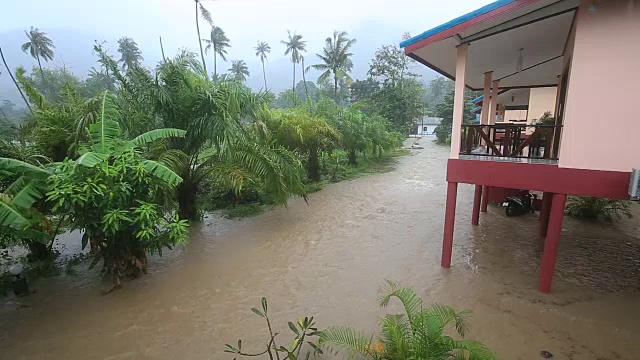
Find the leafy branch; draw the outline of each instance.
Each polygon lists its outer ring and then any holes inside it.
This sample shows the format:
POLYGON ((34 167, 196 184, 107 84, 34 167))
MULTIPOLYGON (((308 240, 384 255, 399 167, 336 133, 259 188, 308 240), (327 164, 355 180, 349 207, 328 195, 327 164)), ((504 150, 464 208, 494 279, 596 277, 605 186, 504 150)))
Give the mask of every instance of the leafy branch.
POLYGON ((252 308, 251 311, 265 319, 269 333, 270 338, 265 350, 257 353, 248 352, 242 351, 242 340, 239 339, 236 346, 225 344, 225 352, 245 357, 255 357, 267 354, 271 360, 296 360, 300 359, 300 354, 305 344, 310 346, 312 351, 307 351, 304 359, 309 359, 311 355, 319 354, 323 353, 316 341, 310 341, 311 338, 317 337, 320 333, 315 326, 314 317, 306 317, 302 318, 295 323, 288 322, 289 328, 295 335, 291 343, 291 347, 278 346, 276 342, 276 337, 280 334, 273 330, 268 314, 268 305, 266 297, 262 297, 261 301, 262 309, 252 308))

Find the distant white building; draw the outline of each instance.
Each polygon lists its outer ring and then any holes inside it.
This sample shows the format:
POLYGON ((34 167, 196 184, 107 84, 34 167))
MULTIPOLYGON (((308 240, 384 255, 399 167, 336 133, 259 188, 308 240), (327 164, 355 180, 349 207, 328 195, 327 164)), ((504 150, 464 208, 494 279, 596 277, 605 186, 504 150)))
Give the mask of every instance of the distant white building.
POLYGON ((415 129, 414 134, 419 135, 433 135, 436 127, 441 124, 442 118, 434 117, 424 117, 414 123, 413 129, 415 129))

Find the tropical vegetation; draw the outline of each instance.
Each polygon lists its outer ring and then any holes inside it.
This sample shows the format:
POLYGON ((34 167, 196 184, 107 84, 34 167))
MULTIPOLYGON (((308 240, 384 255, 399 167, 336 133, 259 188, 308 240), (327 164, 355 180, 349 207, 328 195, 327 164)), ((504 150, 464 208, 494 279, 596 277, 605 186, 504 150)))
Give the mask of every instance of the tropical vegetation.
MULTIPOLYGON (((212 25, 212 27, 209 39, 201 39, 206 43, 205 52, 207 55, 210 51, 213 52, 214 66, 214 76, 218 75, 217 74, 217 57, 219 56, 223 61, 227 61, 227 48, 231 47, 229 39, 223 29, 217 26, 212 25)), ((206 66, 205 71, 206 73, 206 66)))
POLYGON ((258 41, 257 45, 254 49, 256 52, 256 56, 259 57, 262 64, 263 75, 264 81, 265 91, 268 91, 267 81, 265 67, 265 60, 267 59, 268 55, 271 51, 271 48, 268 43, 260 41, 258 41))
POLYGON ((352 80, 348 73, 353 68, 353 64, 350 58, 353 54, 348 51, 357 40, 347 38, 347 32, 334 31, 333 36, 326 38, 322 54, 316 54, 322 63, 311 65, 312 68, 323 71, 317 81, 322 81, 332 76, 334 81, 334 101, 339 104, 338 91, 338 83, 341 79, 345 79, 349 84, 352 80))
MULTIPOLYGON (((305 79, 277 98, 270 92, 254 92, 243 84, 250 74, 246 61, 234 60, 228 74, 209 76, 196 53, 182 51, 173 58, 165 58, 152 69, 145 67, 143 55, 134 38, 120 38, 115 54, 109 54, 104 42, 96 42, 93 49, 98 63, 84 80, 63 68, 33 68, 31 72, 21 67, 10 72, 31 111, 26 113, 17 112, 14 104, 5 101, 0 104, 0 125, 4 129, 0 143, 0 246, 24 245, 36 259, 52 255, 54 240, 61 232, 77 230, 82 234, 81 245, 118 287, 122 278, 134 277, 146 271, 148 254, 159 254, 186 241, 188 221, 199 221, 204 211, 230 207, 229 215, 256 213, 268 206, 286 204, 291 197, 307 195, 325 181, 336 181, 389 167, 391 156, 401 144, 402 136, 380 110, 363 98, 361 102, 350 104, 351 63, 349 49, 352 43, 344 32, 337 32, 325 43, 326 74, 317 85, 305 79)), ((298 64, 303 62, 306 43, 300 35, 290 33, 285 51, 293 63, 294 76, 298 64)), ((222 30, 213 26, 212 37, 207 42, 207 50, 225 59, 228 40, 222 30)), ((255 50, 262 63, 266 91, 264 63, 271 49, 267 43, 258 43, 255 50)), ((36 55, 46 59, 35 35, 29 38, 36 55)), ((197 16, 208 16, 200 1, 196 1, 197 16)), ((54 44, 43 42, 50 50, 54 44)))
POLYGON ((593 197, 574 197, 572 196, 567 199, 566 210, 567 215, 578 218, 583 220, 612 222, 624 218, 632 218, 631 205, 630 201, 603 198, 593 197))
POLYGON ((309 359, 312 355, 324 353, 318 345, 317 340, 319 333, 320 333, 316 327, 314 317, 306 317, 300 318, 296 323, 289 321, 287 324, 293 335, 292 341, 285 341, 281 342, 277 337, 281 333, 274 330, 268 311, 268 303, 266 298, 262 296, 261 303, 261 309, 256 308, 252 308, 251 311, 265 320, 266 325, 269 336, 269 340, 263 349, 253 352, 249 352, 243 348, 241 339, 237 340, 237 345, 225 344, 225 352, 236 356, 249 357, 267 356, 271 359, 288 360, 303 359, 301 352, 305 349, 304 359, 309 359), (290 346, 278 345, 278 343, 288 345, 290 346))
MULTIPOLYGON (((306 41, 302 40, 303 36, 289 31, 287 40, 282 40, 281 42, 286 48, 284 54, 286 56, 290 56, 290 60, 293 66, 293 70, 292 91, 295 91, 296 68, 296 64, 300 63, 303 58, 303 53, 306 52, 306 41)), ((303 74, 304 72, 304 65, 303 67, 303 74)))
POLYGON ((239 82, 244 82, 250 75, 247 64, 244 60, 233 60, 231 67, 228 71, 232 78, 233 79, 239 82))
POLYGON ((44 74, 42 69, 41 60, 47 61, 53 60, 54 56, 53 50, 55 47, 51 39, 48 38, 46 33, 41 31, 37 28, 31 27, 30 31, 25 33, 29 40, 21 46, 23 52, 28 53, 35 59, 37 60, 41 75, 44 81, 44 74))
POLYGON ((464 338, 469 330, 468 320, 471 314, 469 311, 457 311, 448 306, 436 304, 427 307, 413 289, 400 286, 392 282, 388 282, 385 291, 380 298, 380 306, 386 308, 393 299, 399 301, 405 311, 400 314, 388 314, 381 321, 381 330, 378 336, 368 335, 347 327, 331 327, 320 332, 320 346, 334 353, 344 353, 350 358, 357 358, 377 360, 408 360, 412 359, 435 360, 467 359, 472 360, 489 360, 496 359, 495 355, 482 343, 464 338), (461 339, 454 338, 450 333, 456 333, 461 339))

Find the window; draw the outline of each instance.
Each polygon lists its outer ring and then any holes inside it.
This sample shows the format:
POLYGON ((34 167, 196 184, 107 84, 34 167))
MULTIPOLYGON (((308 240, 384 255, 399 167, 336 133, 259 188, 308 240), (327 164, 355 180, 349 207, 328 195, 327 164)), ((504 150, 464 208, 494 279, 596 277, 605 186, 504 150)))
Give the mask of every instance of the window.
POLYGON ((428 127, 426 126, 423 127, 423 132, 427 132, 428 131, 428 127))

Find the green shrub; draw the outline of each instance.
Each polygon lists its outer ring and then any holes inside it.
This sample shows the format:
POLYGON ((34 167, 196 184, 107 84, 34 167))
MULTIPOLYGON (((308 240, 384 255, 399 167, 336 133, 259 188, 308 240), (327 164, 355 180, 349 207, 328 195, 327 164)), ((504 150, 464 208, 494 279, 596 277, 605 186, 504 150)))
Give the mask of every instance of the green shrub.
POLYGON ((566 214, 581 219, 594 221, 599 220, 610 222, 614 220, 619 220, 623 217, 632 218, 629 201, 625 201, 612 199, 593 197, 569 197, 566 206, 566 214))
POLYGON ((447 306, 437 304, 425 307, 422 301, 412 289, 399 287, 392 282, 387 282, 387 288, 380 300, 380 305, 385 308, 393 298, 400 301, 404 308, 404 314, 388 314, 381 320, 381 334, 377 339, 371 335, 366 335, 347 327, 331 327, 321 332, 320 337, 320 345, 336 353, 345 352, 351 358, 378 360, 386 359, 393 360, 417 359, 426 360, 449 360, 453 359, 470 360, 492 360, 497 357, 485 346, 481 343, 473 340, 457 340, 445 334, 445 329, 452 327, 460 337, 464 337, 468 329, 467 318, 471 315, 469 311, 458 312, 447 306))

